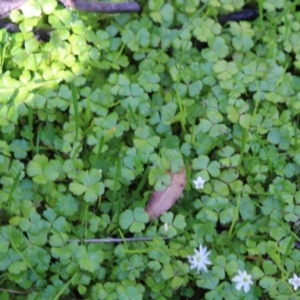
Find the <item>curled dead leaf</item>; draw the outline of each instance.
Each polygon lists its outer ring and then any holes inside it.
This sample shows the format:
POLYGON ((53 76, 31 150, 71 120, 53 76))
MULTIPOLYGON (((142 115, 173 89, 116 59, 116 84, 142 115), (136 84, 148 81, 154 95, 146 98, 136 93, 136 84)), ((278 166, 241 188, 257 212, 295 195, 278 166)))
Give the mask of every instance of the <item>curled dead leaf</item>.
POLYGON ((147 204, 146 211, 149 215, 149 219, 152 220, 157 218, 172 207, 182 194, 186 184, 186 172, 185 167, 177 174, 170 173, 172 180, 171 185, 167 187, 164 191, 160 192, 154 192, 151 197, 147 204))

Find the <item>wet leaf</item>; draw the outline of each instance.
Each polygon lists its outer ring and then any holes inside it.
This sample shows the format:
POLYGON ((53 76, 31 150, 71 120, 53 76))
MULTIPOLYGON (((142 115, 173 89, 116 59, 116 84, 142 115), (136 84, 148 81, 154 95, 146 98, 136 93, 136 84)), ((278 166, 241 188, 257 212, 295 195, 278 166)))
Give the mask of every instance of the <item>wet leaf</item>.
POLYGON ((145 211, 149 214, 150 220, 156 219, 157 218, 172 207, 181 195, 186 184, 186 172, 184 167, 178 174, 170 173, 172 180, 170 185, 164 191, 158 192, 154 192, 151 197, 148 203, 145 211))

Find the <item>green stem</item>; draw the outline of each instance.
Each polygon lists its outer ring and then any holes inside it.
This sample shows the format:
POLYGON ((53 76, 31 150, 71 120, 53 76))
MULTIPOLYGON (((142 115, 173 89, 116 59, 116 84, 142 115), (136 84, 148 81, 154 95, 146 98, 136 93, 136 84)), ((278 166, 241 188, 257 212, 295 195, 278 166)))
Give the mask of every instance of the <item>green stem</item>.
POLYGON ((233 238, 232 237, 232 233, 236 223, 238 221, 239 217, 240 200, 241 197, 240 192, 237 196, 236 207, 233 220, 230 227, 228 234, 229 239, 233 238))

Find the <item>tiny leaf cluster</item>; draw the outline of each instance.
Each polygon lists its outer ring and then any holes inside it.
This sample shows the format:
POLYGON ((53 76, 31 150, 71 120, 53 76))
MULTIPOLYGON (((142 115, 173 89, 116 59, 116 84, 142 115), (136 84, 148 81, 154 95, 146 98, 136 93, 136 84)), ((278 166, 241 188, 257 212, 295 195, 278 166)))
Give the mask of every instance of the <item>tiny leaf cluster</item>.
POLYGON ((300 110, 300 52, 299 41, 300 15, 293 1, 258 0, 259 18, 251 21, 229 21, 223 26, 218 21, 218 16, 242 10, 250 1, 198 1, 165 1, 159 0, 141 1, 142 14, 97 15, 64 9, 56 0, 29 0, 22 8, 11 13, 10 18, 21 30, 15 34, 0 29, 0 243, 1 299, 209 299, 298 299, 300 294, 288 282, 294 274, 300 274, 299 230, 300 200, 299 186, 300 164, 299 114, 300 110), (184 169, 186 173, 186 185, 182 196, 169 212, 150 222, 145 205, 153 192, 163 192, 171 185, 173 175, 184 169), (188 258, 201 243, 210 249, 211 269, 202 275, 190 270, 188 258), (239 292, 231 280, 240 270, 247 270, 254 283, 250 293, 239 292), (49 41, 43 41, 34 35, 34 27, 51 31, 49 41), (122 243, 87 243, 89 239, 122 238, 122 243), (193 183, 202 178, 199 188, 193 183))

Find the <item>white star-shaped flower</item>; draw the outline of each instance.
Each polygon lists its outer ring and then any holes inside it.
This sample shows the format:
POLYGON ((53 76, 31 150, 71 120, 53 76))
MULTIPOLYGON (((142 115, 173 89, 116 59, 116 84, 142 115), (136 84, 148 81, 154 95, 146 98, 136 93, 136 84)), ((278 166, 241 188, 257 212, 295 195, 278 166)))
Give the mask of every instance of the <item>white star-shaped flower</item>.
POLYGON ((204 187, 205 180, 200 176, 198 176, 196 180, 193 180, 194 186, 195 184, 196 189, 203 189, 204 187))
POLYGON ((210 265, 211 263, 208 259, 208 257, 211 252, 212 251, 207 251, 207 248, 200 245, 199 250, 196 249, 194 250, 195 254, 191 256, 188 256, 188 259, 191 265, 190 268, 191 270, 197 268, 198 272, 200 273, 201 270, 205 270, 203 271, 207 272, 207 265, 210 265))
POLYGON ((250 289, 250 287, 253 283, 252 278, 252 276, 245 271, 238 270, 238 275, 232 278, 232 281, 236 283, 236 288, 239 292, 242 288, 246 294, 250 289))
POLYGON ((294 273, 294 277, 289 279, 288 282, 292 285, 293 285, 294 290, 296 291, 300 285, 300 277, 299 277, 295 274, 294 273))

